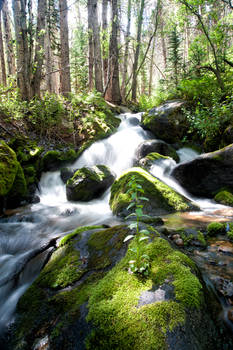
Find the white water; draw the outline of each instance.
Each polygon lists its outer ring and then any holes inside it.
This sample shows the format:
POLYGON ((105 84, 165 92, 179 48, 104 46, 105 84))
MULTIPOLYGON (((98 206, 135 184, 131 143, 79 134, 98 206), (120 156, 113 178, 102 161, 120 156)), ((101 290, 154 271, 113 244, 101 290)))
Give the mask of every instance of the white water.
MULTIPOLYGON (((75 203, 66 201, 65 186, 60 178, 59 171, 44 173, 40 182, 40 203, 27 208, 8 219, 0 219, 0 280, 10 274, 21 261, 25 254, 43 244, 59 234, 69 232, 78 226, 108 223, 113 224, 119 219, 113 217, 108 204, 109 196, 109 189, 101 198, 85 203, 79 202, 75 203)), ((141 114, 133 115, 125 114, 121 116, 122 122, 116 133, 104 140, 97 142, 84 152, 78 160, 72 165, 73 169, 100 164, 105 164, 118 175, 133 165, 134 155, 137 146, 143 141, 152 137, 138 125, 141 114)), ((39 272, 45 258, 46 253, 32 261, 27 266, 16 283, 12 281, 0 287, 0 332, 13 318, 15 307, 19 298, 25 291, 39 272)), ((170 186, 205 209, 211 210, 214 204, 208 200, 200 200, 192 197, 183 190, 169 175, 172 169, 177 164, 172 160, 167 160, 152 166, 151 172, 170 186)), ((188 149, 183 149, 178 152, 182 162, 195 158, 198 154, 188 149)))

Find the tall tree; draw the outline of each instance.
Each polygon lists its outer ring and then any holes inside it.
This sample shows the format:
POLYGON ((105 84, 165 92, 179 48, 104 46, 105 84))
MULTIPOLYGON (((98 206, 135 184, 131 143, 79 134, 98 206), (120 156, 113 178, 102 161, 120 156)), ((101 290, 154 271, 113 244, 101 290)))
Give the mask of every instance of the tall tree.
POLYGON ((105 99, 112 102, 117 103, 121 103, 121 98, 119 80, 119 61, 118 38, 118 25, 119 27, 118 18, 118 0, 111 0, 112 8, 112 15, 111 19, 112 23, 112 28, 110 40, 109 51, 109 63, 108 80, 105 92, 105 99))
POLYGON ((60 58, 61 56, 61 69, 60 73, 61 85, 61 92, 64 96, 68 96, 69 92, 71 91, 70 70, 69 49, 68 23, 67 18, 68 13, 67 0, 59 0, 60 22, 60 37, 61 53, 60 58))
POLYGON ((90 0, 87 1, 88 15, 88 84, 89 90, 92 90, 94 86, 93 72, 94 66, 94 50, 93 37, 92 22, 91 13, 92 1, 90 0))
POLYGON ((108 4, 109 0, 102 0, 102 42, 103 50, 102 48, 103 64, 103 75, 104 83, 105 87, 107 83, 108 67, 107 48, 106 42, 107 40, 107 32, 108 24, 107 20, 108 4))
POLYGON ((10 17, 8 5, 8 0, 5 0, 4 3, 2 10, 3 18, 4 35, 6 48, 7 65, 8 71, 8 75, 10 76, 16 74, 15 58, 12 33, 10 22, 10 17))
POLYGON ((139 57, 141 42, 141 36, 143 19, 143 15, 145 4, 145 0, 141 0, 140 7, 139 9, 137 23, 138 21, 137 30, 136 48, 135 53, 133 67, 132 89, 132 100, 136 101, 137 89, 137 71, 138 67, 139 57))
POLYGON ((122 83, 121 88, 122 100, 125 101, 126 93, 126 84, 127 76, 128 64, 129 50, 130 36, 131 18, 131 13, 132 1, 130 0, 128 0, 127 15, 128 20, 127 23, 127 27, 125 37, 125 44, 124 59, 123 66, 122 83))
POLYGON ((40 86, 42 74, 42 67, 44 59, 44 52, 45 30, 45 25, 47 1, 45 0, 38 0, 38 8, 37 13, 38 15, 37 20, 36 41, 35 56, 34 61, 35 69, 32 81, 32 95, 35 96, 40 96, 40 86))
POLYGON ((16 40, 17 62, 17 84, 20 90, 21 96, 23 100, 28 100, 31 98, 30 77, 31 77, 29 52, 27 31, 26 8, 26 0, 12 0, 13 12, 14 16, 15 32, 16 40))
POLYGON ((89 7, 90 12, 91 10, 90 17, 91 23, 91 27, 93 38, 94 58, 95 79, 95 87, 97 91, 102 92, 103 92, 103 87, 102 66, 102 57, 101 52, 100 37, 100 33, 98 19, 98 15, 97 0, 91 0, 91 4, 89 7))
POLYGON ((0 52, 1 68, 1 77, 2 83, 5 87, 6 85, 6 72, 5 63, 4 50, 3 43, 2 26, 2 11, 0 11, 0 52))

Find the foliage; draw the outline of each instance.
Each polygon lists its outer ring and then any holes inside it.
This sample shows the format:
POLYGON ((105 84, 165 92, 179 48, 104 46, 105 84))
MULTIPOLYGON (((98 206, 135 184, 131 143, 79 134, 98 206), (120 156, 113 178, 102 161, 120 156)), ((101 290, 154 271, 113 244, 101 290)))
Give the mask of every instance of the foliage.
MULTIPOLYGON (((126 192, 130 197, 131 203, 128 205, 127 210, 133 208, 136 210, 125 218, 127 219, 131 217, 136 217, 136 221, 131 222, 129 226, 130 229, 136 229, 135 246, 129 249, 133 254, 133 260, 130 260, 129 263, 130 271, 140 273, 144 275, 148 275, 149 263, 149 256, 144 252, 145 248, 145 241, 149 239, 150 232, 144 229, 140 231, 139 223, 140 225, 140 219, 148 216, 143 213, 143 206, 142 201, 148 201, 148 199, 142 195, 144 195, 144 191, 140 183, 143 181, 139 179, 135 176, 133 176, 128 184, 128 191, 126 192)), ((124 241, 128 241, 130 239, 134 237, 134 235, 128 235, 124 241)))
POLYGON ((11 83, 6 87, 0 85, 0 113, 6 116, 10 119, 20 119, 24 117, 27 111, 27 102, 21 100, 19 90, 15 88, 13 83, 11 83))
POLYGON ((144 111, 142 112, 149 111, 151 109, 156 105, 157 105, 157 101, 155 96, 150 96, 143 94, 142 96, 141 94, 138 100, 138 105, 139 111, 144 111))
POLYGON ((217 222, 211 222, 207 227, 207 231, 208 235, 212 237, 213 236, 217 236, 215 235, 219 234, 225 233, 225 228, 224 224, 217 222))

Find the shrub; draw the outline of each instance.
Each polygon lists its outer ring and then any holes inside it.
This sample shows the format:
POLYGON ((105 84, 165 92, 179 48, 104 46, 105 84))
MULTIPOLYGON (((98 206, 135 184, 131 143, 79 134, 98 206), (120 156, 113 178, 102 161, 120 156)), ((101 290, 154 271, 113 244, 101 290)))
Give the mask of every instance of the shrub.
POLYGON ((207 231, 208 235, 212 237, 212 236, 216 236, 217 234, 221 234, 225 233, 225 225, 221 223, 217 222, 214 222, 210 223, 207 227, 207 231))

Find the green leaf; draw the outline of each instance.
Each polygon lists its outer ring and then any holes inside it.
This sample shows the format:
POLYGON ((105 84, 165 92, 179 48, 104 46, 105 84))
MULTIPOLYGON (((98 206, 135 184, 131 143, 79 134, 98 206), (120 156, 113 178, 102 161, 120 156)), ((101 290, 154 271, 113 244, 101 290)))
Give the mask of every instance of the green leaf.
POLYGON ((137 249, 135 248, 131 248, 128 250, 134 252, 132 253, 137 253, 137 249))
POLYGON ((127 210, 128 210, 137 204, 134 202, 132 202, 128 205, 127 210))
POLYGON ((137 222, 134 222, 130 224, 129 227, 130 229, 134 229, 137 228, 137 222))
POLYGON ((146 201, 149 201, 149 199, 145 197, 142 196, 141 198, 141 195, 138 199, 146 201))
POLYGON ((135 211, 136 215, 139 217, 145 216, 143 214, 143 212, 141 208, 137 208, 135 211))
POLYGON ((139 232, 140 233, 146 235, 150 235, 150 232, 148 230, 144 229, 139 232))
POLYGON ((144 237, 146 236, 139 238, 139 242, 141 242, 145 240, 148 240, 150 238, 148 237, 144 237))

